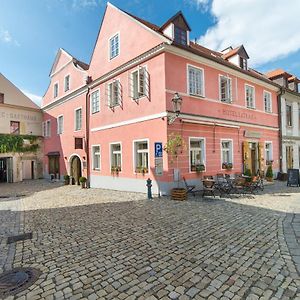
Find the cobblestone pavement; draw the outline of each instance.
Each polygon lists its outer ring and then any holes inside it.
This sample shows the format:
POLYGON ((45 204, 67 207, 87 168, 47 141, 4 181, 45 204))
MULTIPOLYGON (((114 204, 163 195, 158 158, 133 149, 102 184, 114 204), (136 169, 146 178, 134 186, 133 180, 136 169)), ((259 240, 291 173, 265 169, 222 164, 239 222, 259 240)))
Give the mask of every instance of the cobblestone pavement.
MULTIPOLYGON (((229 200, 192 198, 186 202, 177 202, 164 198, 152 201, 142 200, 141 195, 130 193, 121 193, 122 201, 108 203, 108 191, 88 192, 77 189, 78 193, 87 192, 88 201, 92 204, 91 193, 97 200, 97 204, 64 206, 57 202, 59 191, 71 187, 58 187, 49 191, 55 204, 43 205, 44 199, 40 197, 40 209, 29 209, 34 204, 26 203, 26 199, 38 199, 37 194, 18 200, 13 200, 9 203, 22 204, 23 218, 16 208, 10 211, 2 210, 0 215, 1 221, 8 219, 9 224, 16 224, 19 217, 19 230, 26 232, 33 232, 33 239, 16 243, 11 267, 28 266, 39 268, 43 273, 38 281, 27 290, 7 299, 161 299, 300 299, 300 278, 293 259, 299 254, 295 251, 291 256, 290 248, 296 245, 300 222, 299 214, 292 210, 287 213, 269 205, 262 206, 264 195, 229 200), (104 199, 101 204, 101 194, 104 199)), ((4 230, 0 232, 4 236, 12 233, 4 230)), ((114 192, 110 192, 112 200, 116 198, 114 192)), ((290 196, 284 201, 293 201, 290 196)), ((75 204, 78 198, 73 195, 75 204)), ((82 204, 86 200, 81 196, 82 204)))

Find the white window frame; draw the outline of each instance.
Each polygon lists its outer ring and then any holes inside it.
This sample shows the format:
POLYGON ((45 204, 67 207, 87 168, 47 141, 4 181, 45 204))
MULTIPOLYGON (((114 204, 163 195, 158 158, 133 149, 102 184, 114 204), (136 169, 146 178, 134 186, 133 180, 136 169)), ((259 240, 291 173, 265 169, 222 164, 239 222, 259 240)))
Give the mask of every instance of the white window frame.
POLYGON ((272 96, 271 92, 267 91, 264 90, 263 93, 263 99, 264 107, 264 111, 268 113, 272 113, 272 96), (266 109, 266 108, 265 95, 269 95, 269 108, 271 109, 267 110, 266 109))
POLYGON ((113 154, 114 154, 112 150, 113 150, 112 147, 114 145, 120 145, 120 152, 119 150, 120 154, 121 165, 120 168, 121 166, 121 171, 118 172, 121 173, 123 169, 123 163, 122 146, 122 142, 113 142, 109 144, 109 150, 110 158, 109 156, 110 164, 110 171, 113 166, 112 167, 112 162, 113 154))
POLYGON ((92 93, 91 91, 90 98, 90 107, 91 115, 96 113, 99 112, 100 112, 100 89, 98 89, 94 90, 92 93), (94 111, 93 110, 93 94, 96 94, 94 93, 98 93, 98 110, 94 111))
POLYGON ((220 74, 219 75, 219 100, 223 103, 232 103, 232 78, 226 75, 220 74), (222 96, 221 83, 222 78, 225 78, 229 81, 227 81, 229 84, 229 91, 230 95, 229 95, 230 97, 228 99, 222 100, 222 96))
POLYGON ((205 73, 203 68, 189 64, 187 64, 187 94, 191 96, 204 98, 205 96, 205 73), (202 73, 202 89, 201 94, 198 94, 190 93, 190 82, 189 69, 191 68, 196 69, 201 71, 202 73))
POLYGON ((64 130, 64 117, 63 115, 59 115, 58 117, 57 115, 57 134, 59 135, 63 134, 64 130), (59 119, 62 118, 62 125, 60 129, 59 119))
POLYGON ((71 78, 70 74, 66 74, 64 78, 64 92, 70 91, 70 88, 71 78), (66 78, 69 77, 69 85, 67 90, 66 88, 66 78))
POLYGON ((293 127, 294 123, 293 112, 293 106, 291 102, 286 102, 285 106, 286 112, 286 127, 290 128, 293 127), (286 107, 288 106, 291 107, 291 124, 288 124, 287 111, 286 107))
POLYGON ((136 147, 136 143, 141 142, 147 142, 148 148, 147 150, 148 154, 148 167, 147 165, 148 172, 143 174, 149 174, 150 170, 150 142, 149 138, 143 138, 145 139, 141 139, 133 140, 133 173, 136 174, 140 174, 136 172, 136 162, 137 156, 136 147))
POLYGON ((265 148, 264 150, 265 154, 264 152, 265 157, 265 161, 267 161, 267 157, 266 153, 267 155, 267 150, 266 145, 269 144, 270 144, 270 155, 271 159, 270 159, 272 162, 273 158, 273 142, 271 141, 265 141, 265 146, 264 144, 265 148))
POLYGON ((120 43, 120 32, 118 32, 116 33, 109 38, 108 43, 108 50, 109 60, 112 60, 120 55, 121 50, 120 43), (117 35, 118 37, 118 53, 116 55, 112 56, 111 49, 111 42, 117 35))
POLYGON ((91 149, 92 163, 92 171, 100 171, 101 169, 101 145, 99 144, 95 144, 97 145, 91 145, 91 149), (99 156, 99 168, 95 168, 94 150, 95 147, 99 147, 99 151, 97 155, 99 156))
POLYGON ((254 109, 256 108, 255 97, 255 87, 249 84, 245 84, 245 100, 246 108, 250 109, 254 109), (252 100, 253 106, 248 106, 247 95, 247 87, 249 87, 253 89, 253 98, 252 100))
POLYGON ((229 151, 230 157, 230 162, 228 163, 232 163, 233 168, 232 169, 234 168, 234 164, 233 147, 234 149, 233 139, 227 138, 223 138, 221 139, 220 140, 221 159, 221 170, 226 170, 222 167, 224 162, 223 151, 222 143, 225 142, 230 142, 230 147, 229 151))
POLYGON ((49 119, 47 120, 45 120, 42 125, 42 131, 43 137, 47 138, 51 137, 51 120, 49 119), (48 126, 49 123, 49 128, 48 126))
POLYGON ((130 97, 131 97, 133 101, 137 101, 143 98, 149 98, 150 90, 150 77, 148 71, 147 65, 143 65, 145 66, 140 66, 137 68, 131 71, 129 81, 129 89, 130 97), (134 95, 134 81, 133 74, 137 72, 138 74, 138 85, 137 89, 138 93, 138 97, 135 98, 134 95), (144 81, 143 79, 144 90, 143 94, 140 95, 140 70, 143 69, 144 69, 144 81))
POLYGON ((74 112, 74 130, 75 132, 78 131, 82 130, 82 126, 83 112, 82 107, 79 107, 75 109, 74 112), (79 110, 81 110, 81 125, 79 129, 77 129, 76 122, 76 112, 79 110))
POLYGON ((112 109, 114 109, 114 108, 122 105, 122 96, 123 98, 122 91, 122 87, 121 82, 119 78, 118 78, 111 81, 108 83, 107 84, 106 90, 107 94, 107 106, 112 109), (118 96, 117 103, 112 104, 112 99, 110 89, 110 85, 114 84, 114 83, 118 82, 118 96))
POLYGON ((196 173, 196 170, 194 171, 191 170, 191 151, 193 148, 191 146, 191 141, 195 140, 198 141, 202 141, 202 144, 203 146, 201 150, 201 154, 202 156, 200 160, 201 160, 201 164, 204 164, 205 168, 205 170, 207 169, 206 162, 206 138, 202 137, 189 137, 189 148, 188 152, 189 166, 189 172, 192 173, 196 173))
POLYGON ((59 93, 59 82, 58 81, 54 83, 53 88, 53 97, 54 99, 58 97, 59 93), (57 85, 57 93, 55 93, 56 89, 55 88, 57 85))

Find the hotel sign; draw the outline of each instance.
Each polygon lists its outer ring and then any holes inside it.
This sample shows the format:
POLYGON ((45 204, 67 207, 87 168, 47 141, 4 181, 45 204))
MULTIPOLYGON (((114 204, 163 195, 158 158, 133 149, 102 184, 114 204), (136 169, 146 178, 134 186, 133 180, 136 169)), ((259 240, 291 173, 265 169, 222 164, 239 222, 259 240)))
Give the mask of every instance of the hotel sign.
POLYGON ((253 114, 246 112, 241 112, 233 110, 227 109, 222 109, 221 111, 223 115, 231 117, 233 117, 248 120, 256 120, 256 116, 253 114))
POLYGON ((245 130, 244 135, 245 137, 250 138, 257 138, 257 139, 261 138, 261 133, 259 132, 245 130))

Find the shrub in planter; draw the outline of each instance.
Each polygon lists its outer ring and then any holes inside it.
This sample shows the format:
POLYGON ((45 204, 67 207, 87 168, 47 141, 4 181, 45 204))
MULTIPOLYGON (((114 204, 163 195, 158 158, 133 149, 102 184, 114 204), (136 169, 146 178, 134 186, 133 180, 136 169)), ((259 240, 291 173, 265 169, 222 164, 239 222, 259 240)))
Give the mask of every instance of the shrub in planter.
POLYGON ((249 182, 251 181, 252 174, 250 169, 246 169, 244 173, 245 176, 250 177, 245 180, 249 182))
POLYGON ((64 183, 65 185, 69 185, 70 181, 70 177, 67 173, 65 176, 64 174, 64 183))
POLYGON ((113 167, 111 167, 111 172, 112 174, 116 174, 119 175, 117 174, 121 171, 121 167, 115 166, 113 167))
POLYGON ((79 180, 80 183, 82 188, 86 188, 86 184, 87 178, 85 177, 80 177, 79 180))
POLYGON ((270 164, 267 169, 266 176, 265 176, 268 182, 269 181, 273 181, 273 172, 272 167, 270 164))

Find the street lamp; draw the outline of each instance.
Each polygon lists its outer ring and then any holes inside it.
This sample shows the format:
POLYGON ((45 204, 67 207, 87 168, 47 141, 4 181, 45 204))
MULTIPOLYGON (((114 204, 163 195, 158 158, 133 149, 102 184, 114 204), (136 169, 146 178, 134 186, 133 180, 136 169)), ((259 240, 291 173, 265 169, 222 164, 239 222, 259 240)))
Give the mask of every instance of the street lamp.
POLYGON ((168 116, 168 124, 172 124, 176 119, 179 115, 181 110, 182 103, 182 99, 179 95, 178 92, 175 92, 174 97, 172 99, 173 111, 174 113, 172 115, 168 116))

